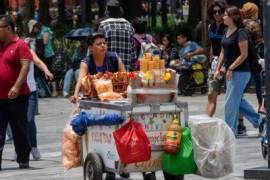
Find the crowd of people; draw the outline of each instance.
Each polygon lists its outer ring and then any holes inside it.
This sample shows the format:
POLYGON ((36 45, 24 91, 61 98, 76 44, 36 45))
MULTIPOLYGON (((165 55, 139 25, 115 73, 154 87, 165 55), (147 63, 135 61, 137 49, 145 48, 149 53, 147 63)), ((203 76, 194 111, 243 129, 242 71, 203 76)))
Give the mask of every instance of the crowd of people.
MULTIPOLYGON (((136 18, 131 22, 124 19, 122 9, 117 1, 112 4, 108 4, 107 11, 108 18, 100 22, 96 32, 80 41, 80 46, 75 51, 72 57, 72 61, 64 77, 63 96, 68 97, 74 80, 76 83, 75 89, 71 98, 72 102, 77 102, 81 85, 79 79, 88 73, 93 74, 100 72, 133 71, 138 68, 138 61, 144 52, 149 51, 153 54, 158 54, 166 63, 167 68, 179 69, 183 66, 190 66, 196 63, 206 64, 210 58, 210 66, 208 78, 208 99, 207 112, 209 116, 213 116, 216 108, 217 98, 220 92, 221 86, 225 85, 225 120, 235 134, 244 134, 246 129, 243 118, 247 118, 255 128, 262 127, 263 119, 244 97, 244 93, 249 86, 251 79, 255 81, 256 91, 259 106, 262 106, 262 83, 260 66, 253 66, 256 60, 250 55, 252 50, 259 58, 264 58, 262 33, 260 21, 258 17, 258 7, 252 3, 245 3, 242 9, 235 7, 227 7, 223 1, 214 1, 209 8, 209 18, 213 21, 210 25, 208 34, 211 48, 209 57, 207 51, 197 43, 191 40, 191 32, 183 30, 176 32, 174 38, 170 32, 164 32, 159 40, 146 31, 146 23, 144 18, 136 18)), ((28 21, 28 30, 23 38, 18 37, 15 32, 13 20, 7 15, 0 15, 0 22, 0 150, 0 168, 7 127, 10 127, 14 141, 15 149, 15 156, 20 168, 29 168, 29 153, 31 152, 35 160, 39 160, 41 156, 37 146, 35 118, 37 107, 37 88, 34 75, 34 64, 42 71, 47 82, 52 88, 52 96, 58 96, 56 81, 57 77, 52 66, 56 55, 53 45, 53 33, 51 29, 34 20, 28 21)))

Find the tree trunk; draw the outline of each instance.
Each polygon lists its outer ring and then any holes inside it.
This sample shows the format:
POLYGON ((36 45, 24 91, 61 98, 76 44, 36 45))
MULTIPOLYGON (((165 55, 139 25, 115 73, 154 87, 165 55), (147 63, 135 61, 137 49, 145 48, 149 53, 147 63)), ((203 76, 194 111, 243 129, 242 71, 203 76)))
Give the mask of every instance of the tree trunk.
POLYGON ((170 0, 171 9, 171 13, 174 14, 176 14, 176 0, 170 0))
POLYGON ((135 17, 139 17, 142 16, 143 13, 142 8, 142 4, 141 0, 122 0, 121 3, 121 4, 123 8, 124 14, 124 18, 125 18, 130 21, 132 21, 135 17))
POLYGON ((201 11, 202 13, 201 4, 201 0, 189 0, 189 19, 188 21, 192 23, 196 23, 200 21, 201 21, 201 11))
POLYGON ((156 16, 157 4, 156 0, 151 0, 151 27, 154 28, 156 27, 156 16))
POLYGON ((211 0, 202 0, 202 26, 203 26, 202 29, 202 45, 205 47, 207 47, 208 43, 208 23, 209 25, 208 16, 208 12, 207 14, 209 4, 213 1, 211 0))
POLYGON ((104 17, 105 15, 105 11, 106 7, 105 9, 106 5, 106 1, 104 0, 98 0, 99 12, 98 13, 99 17, 104 17))
POLYGON ((168 0, 161 0, 161 15, 162 25, 164 29, 166 29, 168 25, 168 17, 167 19, 168 9, 166 1, 168 0))
POLYGON ((49 10, 49 1, 47 0, 40 0, 39 7, 39 14, 40 12, 39 20, 42 24, 47 25, 49 25, 50 21, 49 10))
POLYGON ((65 24, 66 23, 65 8, 65 0, 58 0, 58 14, 59 12, 58 20, 58 24, 65 24))
POLYGON ((8 12, 9 6, 9 1, 7 0, 1 0, 0 3, 0 14, 5 14, 6 12, 7 10, 8 12))
POLYGON ((91 0, 82 0, 80 1, 81 13, 81 19, 82 27, 84 27, 91 24, 91 20, 93 19, 92 17, 91 4, 91 0))
POLYGON ((24 15, 25 15, 24 18, 27 22, 34 17, 35 5, 35 0, 26 0, 25 4, 24 15))

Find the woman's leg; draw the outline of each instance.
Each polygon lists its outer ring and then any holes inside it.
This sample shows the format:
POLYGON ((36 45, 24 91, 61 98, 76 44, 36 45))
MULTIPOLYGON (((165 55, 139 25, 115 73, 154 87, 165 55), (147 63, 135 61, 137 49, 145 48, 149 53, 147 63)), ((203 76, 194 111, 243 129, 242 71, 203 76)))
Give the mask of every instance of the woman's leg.
POLYGON ((262 98, 263 100, 262 93, 262 80, 261 73, 256 73, 258 74, 254 74, 254 78, 256 91, 256 94, 259 106, 259 108, 262 103, 262 98))
POLYGON ((257 128, 259 127, 259 122, 260 124, 261 118, 259 114, 258 114, 250 103, 243 98, 242 97, 239 110, 242 115, 253 124, 254 127, 257 128))
POLYGON ((250 73, 246 72, 233 72, 232 79, 226 81, 227 87, 225 97, 225 120, 236 135, 237 131, 237 126, 239 113, 239 109, 242 97, 243 97, 244 90, 250 78, 250 73))

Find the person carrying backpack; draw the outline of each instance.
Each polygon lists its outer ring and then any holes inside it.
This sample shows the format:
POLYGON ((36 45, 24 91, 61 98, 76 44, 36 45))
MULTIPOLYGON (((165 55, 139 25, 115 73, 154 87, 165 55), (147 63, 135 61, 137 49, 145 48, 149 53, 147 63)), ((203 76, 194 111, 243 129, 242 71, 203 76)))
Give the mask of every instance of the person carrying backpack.
POLYGON ((132 26, 134 27, 135 31, 134 37, 134 41, 136 52, 136 59, 142 58, 143 56, 146 52, 150 52, 152 54, 158 54, 160 53, 160 49, 157 47, 155 38, 150 34, 147 34, 146 31, 146 21, 138 17, 132 21, 132 26))
MULTIPOLYGON (((261 30, 258 17, 258 8, 256 4, 249 2, 244 4, 241 10, 242 12, 244 28, 245 28, 249 36, 249 45, 248 49, 249 53, 250 66, 251 74, 251 78, 246 88, 247 89, 254 81, 255 85, 256 95, 259 107, 261 106, 262 102, 262 87, 261 89, 262 84, 261 71, 262 69, 258 62, 259 58, 258 53, 263 50, 261 49, 263 48, 258 48, 261 46, 257 46, 257 50, 255 49, 257 43, 259 45, 257 40, 255 39, 259 39, 259 35, 260 36, 262 37, 261 30)), ((246 133, 246 127, 244 124, 244 120, 241 114, 240 113, 239 119, 239 123, 237 128, 238 130, 238 135, 245 135, 246 133)), ((261 128, 259 128, 259 133, 261 133, 261 128)), ((262 54, 264 53, 259 53, 262 54)))

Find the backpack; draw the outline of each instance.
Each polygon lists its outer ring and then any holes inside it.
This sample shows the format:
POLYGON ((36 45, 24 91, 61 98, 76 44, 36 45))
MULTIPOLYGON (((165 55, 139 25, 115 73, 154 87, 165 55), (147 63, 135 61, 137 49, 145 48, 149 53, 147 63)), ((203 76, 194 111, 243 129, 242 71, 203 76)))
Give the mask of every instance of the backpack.
POLYGON ((146 38, 142 38, 138 35, 136 34, 135 33, 134 38, 138 43, 140 45, 140 49, 138 53, 137 51, 137 58, 140 59, 138 58, 143 58, 144 54, 147 53, 156 54, 160 54, 160 50, 153 42, 153 37, 150 35, 146 34, 145 37, 146 38))
POLYGON ((244 24, 244 28, 247 32, 249 37, 248 38, 248 56, 249 62, 251 73, 260 73, 262 70, 262 68, 260 64, 259 65, 259 60, 260 58, 258 53, 255 47, 255 43, 252 37, 252 33, 250 29, 248 21, 249 22, 253 20, 247 20, 246 24, 245 22, 244 24))
POLYGON ((257 74, 255 73, 260 73, 262 70, 262 68, 260 64, 259 63, 259 59, 260 59, 257 52, 256 51, 254 43, 249 39, 248 46, 248 55, 250 68, 251 72, 257 74))

